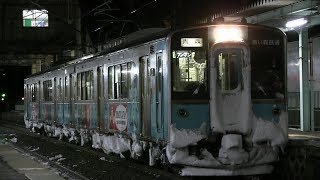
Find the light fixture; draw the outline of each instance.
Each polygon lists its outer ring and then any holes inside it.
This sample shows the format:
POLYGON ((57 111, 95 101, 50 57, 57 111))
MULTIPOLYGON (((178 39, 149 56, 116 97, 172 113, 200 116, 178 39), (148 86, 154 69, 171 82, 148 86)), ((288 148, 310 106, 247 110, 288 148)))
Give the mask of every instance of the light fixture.
POLYGON ((244 35, 240 27, 234 26, 229 26, 225 25, 227 26, 218 26, 214 29, 213 33, 214 31, 213 37, 214 35, 214 40, 216 43, 223 42, 240 42, 244 41, 244 35))
POLYGON ((308 22, 307 20, 303 18, 299 18, 299 19, 292 20, 287 22, 286 25, 287 28, 293 28, 301 26, 307 23, 308 22))

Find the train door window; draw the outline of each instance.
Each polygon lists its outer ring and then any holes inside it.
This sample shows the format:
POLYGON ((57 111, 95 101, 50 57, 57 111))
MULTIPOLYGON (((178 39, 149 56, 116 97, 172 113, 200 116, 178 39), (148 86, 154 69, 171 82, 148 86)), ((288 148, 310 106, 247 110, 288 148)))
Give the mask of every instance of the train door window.
POLYGON ((68 99, 69 85, 68 81, 68 77, 66 76, 65 75, 64 86, 64 98, 66 102, 68 99))
POLYGON ((174 97, 178 97, 180 96, 184 98, 187 97, 203 97, 207 95, 207 80, 206 76, 207 72, 207 63, 206 52, 203 50, 174 50, 172 53, 173 62, 172 63, 172 75, 173 85, 172 83, 174 97))
POLYGON ((91 69, 90 71, 82 72, 77 74, 77 94, 78 100, 92 100, 93 98, 93 92, 92 94, 93 88, 93 72, 91 69))
POLYGON ((35 84, 31 84, 30 89, 31 87, 31 102, 36 102, 37 100, 37 95, 38 91, 37 88, 38 90, 37 85, 35 82, 35 84))
POLYGON ((218 81, 218 85, 221 91, 230 91, 235 89, 240 85, 241 79, 241 65, 243 57, 243 53, 241 49, 237 49, 231 48, 233 49, 218 49, 216 53, 215 51, 215 56, 217 67, 217 72, 218 76, 217 81, 218 81))
POLYGON ((81 100, 81 89, 82 91, 81 86, 81 75, 79 72, 77 75, 77 99, 80 100, 81 100))
POLYGON ((52 80, 47 80, 43 82, 43 93, 44 101, 52 101, 52 91, 53 87, 52 86, 52 80))
POLYGON ((118 66, 115 66, 115 78, 114 85, 115 97, 113 98, 117 99, 120 98, 120 94, 121 90, 120 91, 121 85, 121 69, 120 65, 116 65, 118 66))
POLYGON ((57 100, 60 100, 58 101, 62 100, 63 95, 62 84, 62 78, 59 78, 57 86, 57 100))
POLYGON ((112 66, 108 68, 108 98, 110 99, 114 99, 114 93, 115 95, 114 90, 114 86, 113 88, 114 80, 114 67, 112 66))
POLYGON ((93 99, 93 71, 87 71, 85 75, 86 77, 86 99, 89 100, 93 99))
POLYGON ((123 98, 127 98, 128 93, 127 93, 128 91, 127 82, 127 78, 128 76, 127 77, 128 72, 127 74, 128 70, 127 72, 127 66, 126 64, 122 64, 121 67, 121 97, 123 98))
POLYGON ((129 91, 131 83, 131 63, 125 63, 127 64, 122 64, 121 67, 121 98, 128 98, 129 96, 129 91))

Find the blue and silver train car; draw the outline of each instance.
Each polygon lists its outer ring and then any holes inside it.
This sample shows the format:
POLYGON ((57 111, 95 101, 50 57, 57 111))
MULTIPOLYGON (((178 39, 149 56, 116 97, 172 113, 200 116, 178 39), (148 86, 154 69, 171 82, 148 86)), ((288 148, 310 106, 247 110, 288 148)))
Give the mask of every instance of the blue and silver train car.
POLYGON ((181 175, 229 175, 270 173, 273 167, 268 164, 276 162, 287 140, 286 73, 286 37, 280 30, 257 25, 224 23, 191 27, 177 30, 167 30, 152 32, 156 29, 144 30, 114 41, 108 45, 106 50, 88 57, 81 58, 44 72, 30 76, 25 81, 25 104, 26 108, 25 119, 26 125, 34 130, 42 128, 51 136, 68 137, 70 141, 80 139, 82 144, 87 141, 92 142, 92 147, 120 154, 130 150, 132 158, 140 158, 145 151, 149 156, 149 164, 153 165, 160 159, 162 163, 181 165, 181 175))

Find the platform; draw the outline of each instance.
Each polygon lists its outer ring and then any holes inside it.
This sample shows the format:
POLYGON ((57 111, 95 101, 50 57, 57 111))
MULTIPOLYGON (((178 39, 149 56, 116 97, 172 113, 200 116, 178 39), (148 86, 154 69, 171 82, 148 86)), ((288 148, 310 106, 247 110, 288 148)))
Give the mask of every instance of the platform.
POLYGON ((0 180, 37 180, 63 180, 63 178, 56 172, 50 169, 42 163, 35 160, 30 156, 16 149, 9 144, 0 144, 0 180))

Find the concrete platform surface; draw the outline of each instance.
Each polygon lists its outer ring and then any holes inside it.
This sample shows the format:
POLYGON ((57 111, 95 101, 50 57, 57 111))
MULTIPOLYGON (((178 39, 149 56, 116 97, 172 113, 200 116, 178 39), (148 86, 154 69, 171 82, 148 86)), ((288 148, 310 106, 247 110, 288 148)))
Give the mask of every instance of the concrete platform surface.
POLYGON ((57 173, 50 169, 44 164, 37 161, 32 157, 17 150, 13 147, 7 144, 1 144, 0 142, 0 180, 9 179, 17 179, 44 180, 61 180, 65 179, 63 178, 57 173))

